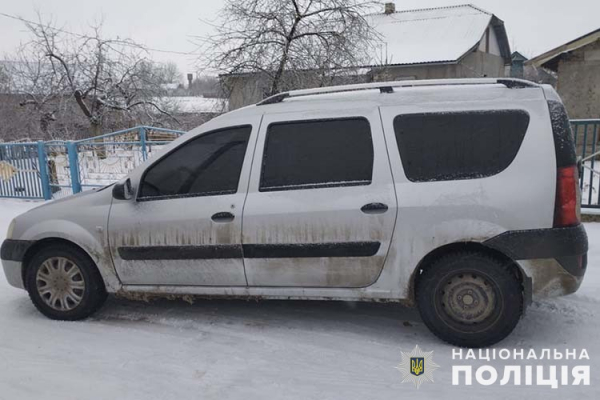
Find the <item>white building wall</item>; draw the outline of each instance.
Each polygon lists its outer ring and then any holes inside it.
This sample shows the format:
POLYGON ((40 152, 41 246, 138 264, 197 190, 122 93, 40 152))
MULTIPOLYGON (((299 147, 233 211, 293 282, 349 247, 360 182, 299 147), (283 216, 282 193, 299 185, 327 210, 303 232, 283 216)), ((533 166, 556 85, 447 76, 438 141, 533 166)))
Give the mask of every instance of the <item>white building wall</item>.
POLYGON ((500 48, 497 36, 492 26, 490 25, 485 33, 482 38, 480 42, 478 50, 482 52, 486 52, 486 35, 490 34, 489 41, 489 49, 488 53, 494 55, 501 56, 500 48))

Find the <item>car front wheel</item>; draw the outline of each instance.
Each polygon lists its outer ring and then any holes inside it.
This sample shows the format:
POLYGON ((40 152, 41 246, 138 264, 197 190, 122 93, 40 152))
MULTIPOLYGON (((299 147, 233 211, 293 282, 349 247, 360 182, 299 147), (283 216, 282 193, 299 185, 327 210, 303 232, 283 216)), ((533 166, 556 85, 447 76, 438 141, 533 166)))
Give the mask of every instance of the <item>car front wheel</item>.
POLYGON ((103 281, 95 265, 88 255, 76 247, 61 243, 47 246, 38 251, 31 259, 27 266, 26 275, 27 290, 34 305, 40 312, 49 318, 59 320, 78 320, 86 318, 99 309, 103 304, 107 296, 103 281))

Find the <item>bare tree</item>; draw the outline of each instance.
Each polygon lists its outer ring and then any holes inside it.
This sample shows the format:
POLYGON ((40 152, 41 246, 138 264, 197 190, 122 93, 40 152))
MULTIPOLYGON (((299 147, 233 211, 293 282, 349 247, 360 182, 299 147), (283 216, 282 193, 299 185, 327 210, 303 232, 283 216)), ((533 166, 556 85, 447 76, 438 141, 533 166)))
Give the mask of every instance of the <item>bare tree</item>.
POLYGON ((155 70, 155 74, 159 79, 160 83, 164 84, 181 83, 183 75, 176 64, 172 62, 168 62, 163 64, 158 64, 154 66, 155 70))
POLYGON ((0 64, 0 94, 8 93, 10 89, 10 77, 7 71, 5 70, 7 69, 5 65, 0 64))
POLYGON ((64 76, 54 73, 49 63, 37 54, 29 46, 20 46, 12 60, 4 64, 8 78, 8 91, 19 98, 19 105, 34 110, 31 116, 38 120, 38 129, 41 138, 54 138, 50 130, 51 124, 57 120, 57 114, 62 105, 62 98, 67 89, 64 76))
POLYGON ((162 85, 173 73, 173 67, 162 67, 150 61, 144 47, 128 39, 118 39, 105 38, 102 33, 101 24, 92 28, 90 34, 73 34, 45 23, 39 17, 40 23, 26 23, 32 37, 23 50, 20 59, 23 82, 19 89, 26 97, 23 106, 31 105, 38 108, 49 101, 57 98, 69 100, 76 103, 76 108, 87 120, 90 126, 92 135, 101 134, 103 123, 108 115, 117 113, 133 120, 139 119, 141 114, 147 119, 154 120, 157 115, 175 119, 169 111, 161 106, 159 99, 162 93, 162 85))
MULTIPOLYGON (((204 66, 223 74, 259 73, 267 77, 269 85, 267 95, 272 95, 284 89, 297 87, 303 79, 319 77, 325 79, 331 72, 368 64, 378 35, 364 17, 379 3, 374 1, 348 0, 228 0, 220 14, 220 22, 214 26, 215 33, 203 39, 201 44, 207 56, 204 66)), ((322 80, 316 85, 324 85, 322 80)))

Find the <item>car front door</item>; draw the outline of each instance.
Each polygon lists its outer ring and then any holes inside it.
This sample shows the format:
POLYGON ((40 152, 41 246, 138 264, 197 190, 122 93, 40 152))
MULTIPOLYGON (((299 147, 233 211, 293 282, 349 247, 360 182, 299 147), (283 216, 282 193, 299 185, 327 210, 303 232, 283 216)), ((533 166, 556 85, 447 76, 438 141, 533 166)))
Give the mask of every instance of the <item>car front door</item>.
POLYGON ((215 129, 192 138, 169 152, 147 168, 141 176, 137 190, 137 198, 130 200, 114 200, 109 217, 109 239, 115 267, 119 277, 124 284, 133 285, 235 286, 246 286, 241 243, 242 210, 247 188, 253 147, 261 117, 252 120, 239 121, 239 124, 215 129))
POLYGON ((397 210, 395 192, 378 110, 374 108, 367 112, 351 110, 320 111, 308 113, 285 113, 265 115, 261 124, 243 218, 243 242, 245 267, 249 286, 302 287, 365 287, 375 282, 381 273, 391 240, 397 210))

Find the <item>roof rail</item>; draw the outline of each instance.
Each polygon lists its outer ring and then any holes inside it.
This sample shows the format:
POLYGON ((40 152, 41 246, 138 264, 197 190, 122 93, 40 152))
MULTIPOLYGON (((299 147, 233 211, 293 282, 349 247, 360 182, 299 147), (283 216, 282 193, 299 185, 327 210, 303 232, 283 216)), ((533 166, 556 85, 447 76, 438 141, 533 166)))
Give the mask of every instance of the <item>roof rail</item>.
POLYGON ((477 78, 475 79, 454 79, 432 80, 408 80, 402 81, 378 82, 317 88, 309 89, 305 89, 283 92, 269 97, 256 104, 259 106, 278 103, 282 102, 286 99, 307 96, 370 90, 378 90, 382 93, 394 93, 394 88, 441 86, 478 85, 500 84, 505 86, 510 89, 515 89, 535 87, 540 87, 535 83, 521 79, 505 78, 477 78))

